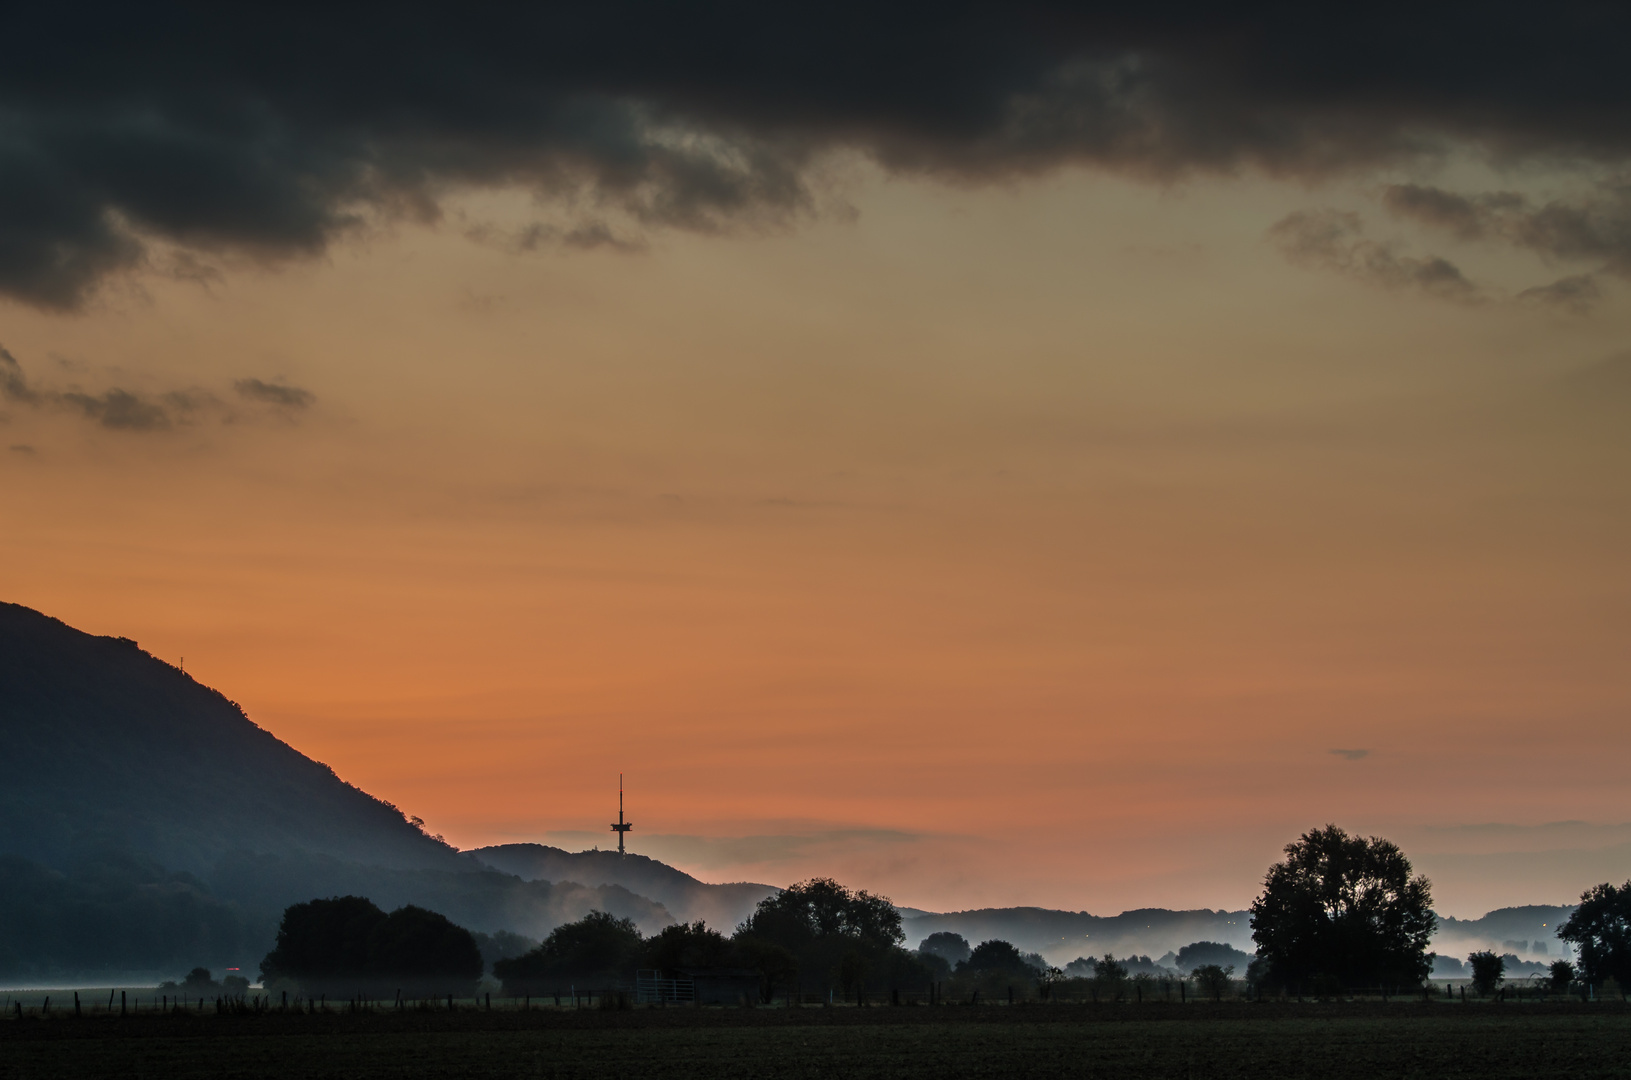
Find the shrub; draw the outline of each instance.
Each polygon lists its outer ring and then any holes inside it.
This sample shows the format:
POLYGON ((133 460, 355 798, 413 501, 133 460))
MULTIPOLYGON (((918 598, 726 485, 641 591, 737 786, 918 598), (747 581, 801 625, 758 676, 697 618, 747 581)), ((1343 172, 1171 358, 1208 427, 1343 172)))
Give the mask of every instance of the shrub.
POLYGON ((1232 965, 1225 967, 1214 964, 1205 964, 1194 969, 1190 976, 1196 983, 1197 990, 1212 997, 1214 1001, 1221 1001, 1222 996, 1229 990, 1230 978, 1234 969, 1232 965))
POLYGON ((1471 971, 1471 983, 1476 993, 1483 996, 1493 993, 1504 979, 1505 959, 1488 950, 1471 953, 1468 958, 1468 965, 1471 971))

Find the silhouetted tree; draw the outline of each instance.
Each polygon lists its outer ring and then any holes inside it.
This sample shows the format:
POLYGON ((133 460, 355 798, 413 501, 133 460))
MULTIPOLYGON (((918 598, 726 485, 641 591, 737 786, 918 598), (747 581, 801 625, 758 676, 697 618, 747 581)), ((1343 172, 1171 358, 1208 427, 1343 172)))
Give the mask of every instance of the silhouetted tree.
POLYGON ((409 994, 471 993, 484 965, 473 935, 438 913, 409 905, 386 914, 364 897, 346 896, 293 905, 285 910, 275 948, 261 962, 262 981, 291 980, 310 992, 339 993, 363 992, 378 993, 400 989, 409 994))
POLYGON ((948 965, 954 966, 968 959, 972 951, 969 943, 962 935, 948 931, 941 931, 929 935, 918 947, 918 952, 942 958, 948 965))
POLYGON ((1504 979, 1505 958, 1490 951, 1478 951, 1469 955, 1467 961, 1471 974, 1471 983, 1475 991, 1482 996, 1493 993, 1504 979))
POLYGON ((1094 977, 1105 982, 1119 982, 1127 977, 1127 968, 1115 960, 1112 954, 1106 953, 1102 959, 1094 961, 1094 977))
POLYGON ((541 942, 521 934, 503 930, 499 930, 491 934, 476 932, 473 935, 484 962, 489 968, 498 961, 521 955, 537 947, 541 942))
POLYGON ((213 995, 220 990, 220 986, 214 980, 209 970, 202 967, 196 967, 187 974, 179 988, 195 996, 213 995))
POLYGON ((1189 972, 1202 965, 1211 964, 1222 966, 1237 966, 1250 963, 1252 959, 1250 955, 1227 944, 1208 941, 1201 941, 1185 945, 1177 951, 1174 964, 1181 972, 1189 972))
POLYGON ((1611 977, 1623 988, 1631 985, 1631 880, 1619 887, 1605 883, 1591 888, 1582 895, 1580 904, 1557 932, 1557 937, 1578 947, 1580 975, 1587 982, 1595 985, 1611 977))
POLYGON ((981 943, 972 950, 970 957, 955 968, 958 973, 984 974, 988 973, 1004 975, 1015 978, 1033 978, 1039 971, 1029 963, 1021 952, 1009 942, 997 939, 992 939, 981 943))
POLYGON ((1270 867, 1261 896, 1251 905, 1253 936, 1268 967, 1267 980, 1277 984, 1305 985, 1320 980, 1346 985, 1419 985, 1431 969, 1425 947, 1434 928, 1429 881, 1421 876, 1412 877, 1411 863, 1395 845, 1381 838, 1360 838, 1333 825, 1311 831, 1285 848, 1287 859, 1270 867))
POLYGON ((484 963, 473 935, 439 913, 407 904, 386 915, 371 935, 369 946, 369 963, 372 971, 383 983, 424 991, 467 990, 472 992, 483 971, 484 963))
POLYGON ((731 941, 699 920, 690 924, 680 923, 669 926, 646 940, 643 947, 643 966, 662 970, 718 968, 737 966, 736 950, 731 941))
POLYGON ((1552 963, 1549 968, 1549 978, 1551 989, 1556 992, 1567 992, 1574 980, 1576 974, 1574 965, 1569 960, 1559 960, 1552 963))
POLYGON ((775 945, 793 956, 802 977, 826 980, 826 985, 851 987, 890 961, 899 962, 896 951, 904 955, 900 915, 887 898, 862 891, 852 891, 830 879, 813 879, 794 885, 760 902, 751 916, 738 928, 734 940, 743 945, 775 945))
POLYGON ((502 960, 493 965, 493 974, 501 980, 505 993, 513 996, 558 992, 571 986, 600 988, 620 980, 628 980, 641 959, 643 940, 634 922, 602 911, 592 911, 581 920, 556 927, 538 947, 520 956, 502 960))
POLYGON ((369 936, 385 916, 383 912, 366 897, 345 896, 292 905, 284 911, 275 946, 259 965, 263 982, 288 979, 303 983, 360 977, 369 970, 369 936))
POLYGON ((743 966, 758 970, 763 980, 762 992, 767 1001, 772 999, 778 988, 789 986, 799 970, 799 961, 790 949, 765 939, 738 935, 731 942, 743 966))
POLYGON ((1216 964, 1203 964, 1190 971, 1190 978, 1194 980, 1198 991, 1212 996, 1215 1001, 1221 1001, 1221 997, 1228 991, 1231 976, 1234 970, 1233 966, 1220 966, 1216 964))
POLYGON ((943 980, 952 973, 952 966, 944 956, 936 953, 925 952, 921 951, 915 952, 915 958, 927 973, 929 978, 933 980, 943 980))

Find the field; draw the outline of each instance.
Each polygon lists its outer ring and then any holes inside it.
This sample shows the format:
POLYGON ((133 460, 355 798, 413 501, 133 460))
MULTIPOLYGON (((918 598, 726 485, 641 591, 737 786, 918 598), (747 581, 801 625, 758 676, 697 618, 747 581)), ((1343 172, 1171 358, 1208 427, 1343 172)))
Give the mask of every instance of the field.
POLYGON ((1282 1078, 1631 1077, 1631 1011, 1614 1004, 1453 1005, 1381 1003, 889 1008, 567 1010, 228 1015, 33 1017, 0 1021, 0 1079, 11 1080, 63 1077, 280 1077, 418 1077, 759 1078, 1154 1077, 1176 1080, 1222 1077, 1282 1078))

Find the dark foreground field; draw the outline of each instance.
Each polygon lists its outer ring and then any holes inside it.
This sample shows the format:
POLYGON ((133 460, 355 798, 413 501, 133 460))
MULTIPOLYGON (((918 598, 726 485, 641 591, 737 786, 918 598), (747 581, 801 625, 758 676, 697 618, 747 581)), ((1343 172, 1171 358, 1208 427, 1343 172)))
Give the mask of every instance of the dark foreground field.
POLYGON ((619 1077, 862 1078, 1048 1077, 1273 1078, 1631 1077, 1631 1014, 1618 1005, 1236 1004, 1217 1006, 1052 1006, 770 1010, 680 1009, 621 1012, 494 1012, 375 1014, 22 1018, 0 1022, 0 1079, 9 1080, 61 1077, 280 1077, 619 1077))

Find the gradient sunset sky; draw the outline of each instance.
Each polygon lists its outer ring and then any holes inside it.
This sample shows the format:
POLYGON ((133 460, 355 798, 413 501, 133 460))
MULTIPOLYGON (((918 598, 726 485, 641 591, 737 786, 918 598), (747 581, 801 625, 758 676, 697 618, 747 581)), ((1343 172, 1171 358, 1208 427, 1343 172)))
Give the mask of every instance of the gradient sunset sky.
POLYGON ((1095 5, 739 8, 612 4, 443 20, 363 13, 264 26, 241 14, 192 12, 181 27, 106 11, 93 34, 36 19, 41 47, 0 79, 0 594, 91 632, 127 636, 243 704, 256 723, 457 843, 612 844, 618 773, 627 774, 632 847, 714 881, 834 876, 917 907, 1243 907, 1285 842, 1326 821, 1395 839, 1432 879, 1441 913, 1573 900, 1589 884, 1631 876, 1631 128, 1622 65, 1628 15, 1589 5, 1464 9, 1338 28, 1316 12, 1246 4, 1226 18, 1180 4, 1141 17, 1095 5))

